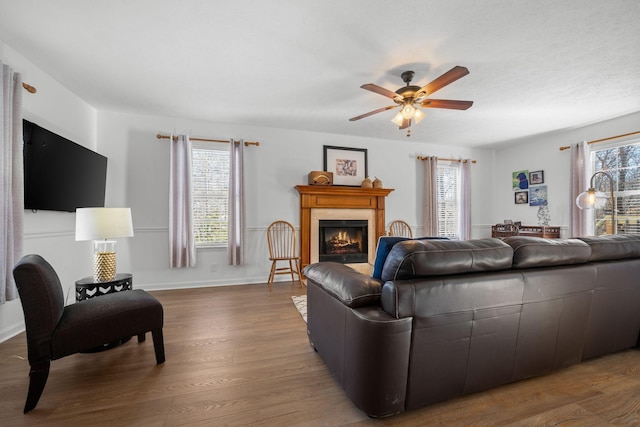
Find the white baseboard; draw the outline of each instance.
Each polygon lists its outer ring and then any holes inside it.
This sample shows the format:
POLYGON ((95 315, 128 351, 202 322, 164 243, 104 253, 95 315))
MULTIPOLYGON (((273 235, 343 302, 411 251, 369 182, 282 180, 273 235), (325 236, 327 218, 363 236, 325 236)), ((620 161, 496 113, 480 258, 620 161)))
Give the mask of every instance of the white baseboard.
POLYGON ((19 334, 25 330, 25 328, 24 323, 20 322, 10 326, 0 331, 0 343, 1 343, 19 334))

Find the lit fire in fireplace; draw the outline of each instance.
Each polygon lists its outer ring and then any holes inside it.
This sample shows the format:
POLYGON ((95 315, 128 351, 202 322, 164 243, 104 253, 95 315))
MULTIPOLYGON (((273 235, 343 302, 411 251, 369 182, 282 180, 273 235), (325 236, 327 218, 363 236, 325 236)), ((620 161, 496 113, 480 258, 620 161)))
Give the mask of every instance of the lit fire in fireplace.
POLYGON ((326 242, 326 254, 345 254, 362 253, 362 247, 360 239, 351 237, 347 230, 339 230, 338 232, 329 238, 326 242))
POLYGON ((366 263, 368 260, 368 220, 319 220, 319 248, 318 257, 320 262, 336 262, 348 264, 359 263, 366 263))

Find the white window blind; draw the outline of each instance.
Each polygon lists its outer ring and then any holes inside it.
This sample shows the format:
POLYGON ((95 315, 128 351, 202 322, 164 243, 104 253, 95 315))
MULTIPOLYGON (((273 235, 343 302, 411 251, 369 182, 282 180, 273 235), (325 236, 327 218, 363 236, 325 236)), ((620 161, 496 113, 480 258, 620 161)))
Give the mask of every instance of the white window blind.
MULTIPOLYGON (((617 207, 617 234, 640 234, 640 141, 628 144, 591 151, 592 172, 602 171, 610 175, 613 181, 614 196, 617 207)), ((612 234, 613 230, 611 205, 608 200, 610 188, 609 180, 600 174, 595 177, 594 186, 597 194, 602 193, 604 201, 597 203, 593 218, 594 235, 612 234)))
POLYGON ((460 222, 459 218, 460 210, 460 169, 458 164, 439 164, 437 169, 438 227, 438 233, 440 237, 446 237, 452 239, 459 239, 460 234, 459 227, 460 222))
POLYGON ((206 147, 194 146, 192 150, 193 163, 192 168, 193 193, 192 205, 196 246, 222 245, 226 245, 228 241, 228 210, 229 188, 229 152, 225 149, 216 149, 213 144, 206 147))

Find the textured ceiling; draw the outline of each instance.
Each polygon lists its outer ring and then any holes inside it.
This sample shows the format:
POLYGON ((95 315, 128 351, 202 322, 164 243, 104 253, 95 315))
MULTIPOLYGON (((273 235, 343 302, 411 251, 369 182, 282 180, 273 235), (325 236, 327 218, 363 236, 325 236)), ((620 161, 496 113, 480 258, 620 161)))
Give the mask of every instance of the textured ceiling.
POLYGON ((466 111, 428 109, 425 121, 412 127, 411 140, 476 147, 560 129, 581 126, 640 110, 640 0, 482 0, 406 0, 399 2, 376 0, 245 0, 240 2, 192 0, 0 0, 0 39, 96 108, 290 129, 305 130, 406 141, 405 133, 389 122, 396 111, 388 111, 351 123, 348 118, 392 104, 388 98, 360 89, 363 83, 373 83, 394 90, 402 86, 401 71, 415 70, 414 85, 424 85, 457 64, 468 67, 470 74, 435 93, 432 98, 474 100, 474 106, 466 111))

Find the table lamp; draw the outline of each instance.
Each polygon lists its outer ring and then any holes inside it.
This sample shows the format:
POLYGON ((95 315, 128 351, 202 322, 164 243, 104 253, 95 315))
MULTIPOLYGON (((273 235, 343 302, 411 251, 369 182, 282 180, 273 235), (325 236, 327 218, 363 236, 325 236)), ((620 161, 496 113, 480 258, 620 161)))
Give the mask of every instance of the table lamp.
POLYGON ((76 241, 93 240, 94 266, 94 281, 99 282, 108 282, 115 280, 116 264, 116 241, 111 239, 122 237, 130 237, 134 236, 130 208, 76 208, 76 241))

